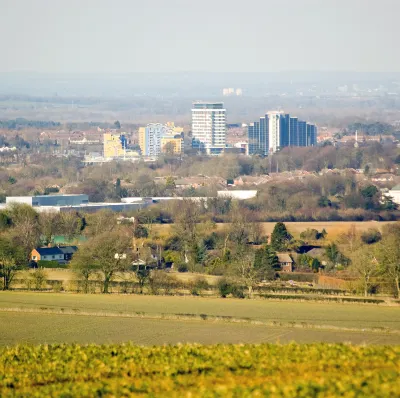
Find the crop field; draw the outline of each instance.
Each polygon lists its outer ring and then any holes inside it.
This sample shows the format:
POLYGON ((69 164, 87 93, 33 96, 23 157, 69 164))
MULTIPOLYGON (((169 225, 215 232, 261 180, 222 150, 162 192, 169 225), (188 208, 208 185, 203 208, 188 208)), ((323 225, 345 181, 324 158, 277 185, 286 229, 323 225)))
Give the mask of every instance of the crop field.
POLYGON ((0 349, 0 361, 6 370, 0 377, 0 397, 28 396, 78 397, 108 396, 231 397, 268 396, 279 397, 376 397, 385 398, 400 396, 400 346, 360 346, 319 344, 305 345, 290 344, 286 345, 226 345, 210 346, 188 345, 149 347, 140 347, 132 345, 83 345, 62 345, 22 346, 0 349))
POLYGON ((148 345, 157 344, 174 344, 180 342, 193 342, 206 344, 221 343, 304 342, 341 342, 391 344, 400 344, 400 312, 398 307, 370 305, 329 303, 290 302, 263 300, 250 300, 162 296, 118 295, 95 295, 47 293, 0 292, 0 345, 10 345, 23 342, 30 343, 61 343, 65 342, 88 343, 113 343, 131 341, 138 344, 148 345))
MULTIPOLYGON (((366 231, 371 228, 382 230, 383 226, 393 222, 363 221, 358 222, 354 221, 347 222, 339 221, 317 221, 315 222, 285 222, 286 227, 295 238, 299 238, 301 232, 309 228, 313 228, 321 231, 324 229, 328 232, 327 239, 328 241, 336 239, 339 235, 348 231, 350 227, 354 225, 355 229, 360 232, 366 231)), ((162 236, 168 234, 173 224, 152 224, 152 230, 162 236)), ((260 222, 261 225, 265 234, 269 235, 271 234, 276 223, 274 222, 260 222)), ((217 223, 217 229, 222 229, 228 224, 221 223, 217 223)))

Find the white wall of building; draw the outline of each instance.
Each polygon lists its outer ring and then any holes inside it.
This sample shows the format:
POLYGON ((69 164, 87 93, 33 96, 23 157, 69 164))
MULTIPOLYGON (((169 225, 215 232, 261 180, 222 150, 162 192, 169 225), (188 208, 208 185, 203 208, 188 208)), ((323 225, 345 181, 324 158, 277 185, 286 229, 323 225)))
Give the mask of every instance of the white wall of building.
POLYGON ((197 109, 193 106, 192 113, 192 135, 194 139, 199 141, 208 153, 211 147, 216 147, 224 148, 226 144, 226 109, 197 109))
POLYGON ((229 198, 238 199, 242 200, 254 198, 257 196, 257 190, 234 190, 230 191, 218 191, 217 194, 218 197, 229 198))

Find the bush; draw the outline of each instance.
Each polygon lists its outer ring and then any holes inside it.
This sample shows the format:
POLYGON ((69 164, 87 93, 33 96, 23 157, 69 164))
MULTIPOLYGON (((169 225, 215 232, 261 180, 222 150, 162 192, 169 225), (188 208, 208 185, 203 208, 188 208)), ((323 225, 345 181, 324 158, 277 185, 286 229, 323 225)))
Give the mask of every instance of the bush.
POLYGON ((183 272, 188 272, 188 266, 185 264, 179 264, 177 268, 178 272, 185 273, 183 272))
POLYGON ((47 279, 47 273, 43 270, 45 269, 38 269, 34 271, 30 276, 33 283, 33 288, 36 290, 41 290, 45 288, 46 287, 47 279))
POLYGON ((364 243, 368 244, 372 244, 378 242, 382 239, 382 235, 379 230, 372 228, 371 228, 366 231, 362 233, 361 238, 364 243))
POLYGON ((200 295, 201 291, 203 290, 207 290, 209 287, 209 285, 207 281, 204 277, 200 277, 200 276, 195 278, 191 285, 191 294, 196 296, 200 295))
POLYGON ((231 286, 226 279, 221 279, 218 283, 218 288, 220 296, 220 297, 225 298, 230 294, 232 290, 231 286))
POLYGON ((160 270, 152 271, 150 276, 149 281, 150 290, 153 295, 158 295, 162 290, 164 294, 170 294, 173 289, 180 287, 180 282, 173 276, 169 275, 164 271, 160 270))
POLYGON ((231 293, 234 298, 238 298, 243 299, 245 298, 244 290, 242 286, 236 285, 232 285, 231 288, 231 293))

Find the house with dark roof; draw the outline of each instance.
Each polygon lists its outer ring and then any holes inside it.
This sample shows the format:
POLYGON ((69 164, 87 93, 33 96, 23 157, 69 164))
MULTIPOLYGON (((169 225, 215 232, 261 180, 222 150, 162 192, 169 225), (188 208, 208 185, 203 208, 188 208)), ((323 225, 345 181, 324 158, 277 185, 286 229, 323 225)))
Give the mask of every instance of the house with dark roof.
POLYGON ((47 247, 37 248, 32 250, 30 258, 32 262, 45 261, 56 261, 61 264, 67 263, 72 259, 73 255, 78 249, 76 246, 62 246, 58 247, 47 247))

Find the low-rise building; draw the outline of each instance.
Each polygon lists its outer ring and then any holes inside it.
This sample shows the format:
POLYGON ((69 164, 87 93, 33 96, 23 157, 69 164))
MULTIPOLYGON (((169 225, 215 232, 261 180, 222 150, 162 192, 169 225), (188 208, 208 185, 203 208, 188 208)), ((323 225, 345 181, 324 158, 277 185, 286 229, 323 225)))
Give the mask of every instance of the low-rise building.
POLYGON ((39 261, 56 261, 60 264, 65 264, 72 260, 73 254, 79 249, 75 246, 61 246, 59 247, 47 247, 37 248, 32 250, 30 258, 33 262, 37 263, 39 261))
POLYGON ((278 260, 281 268, 282 272, 293 272, 293 260, 289 254, 287 253, 277 253, 278 260))
POLYGON ((26 196, 10 197, 6 197, 6 204, 8 205, 14 203, 27 204, 34 207, 51 206, 75 206, 85 204, 89 204, 88 195, 84 194, 61 194, 57 195, 48 195, 26 196))
POLYGON ((149 124, 145 127, 139 127, 139 144, 142 155, 147 157, 152 156, 156 157, 163 153, 167 153, 171 152, 174 154, 181 154, 183 151, 183 128, 177 127, 171 122, 169 122, 165 125, 158 123, 149 124))

